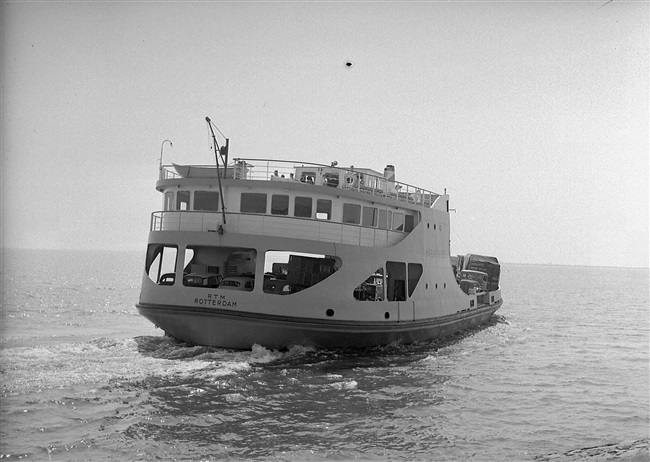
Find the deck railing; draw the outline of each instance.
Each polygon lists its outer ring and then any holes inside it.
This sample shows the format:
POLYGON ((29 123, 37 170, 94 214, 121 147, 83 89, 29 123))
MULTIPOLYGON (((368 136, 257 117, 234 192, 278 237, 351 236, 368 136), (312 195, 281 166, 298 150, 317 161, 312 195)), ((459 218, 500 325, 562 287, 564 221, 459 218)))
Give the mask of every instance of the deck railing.
POLYGON ((300 181, 300 178, 295 178, 297 169, 312 168, 316 171, 324 173, 334 172, 339 174, 339 181, 338 185, 329 184, 321 179, 320 184, 369 194, 382 197, 390 197, 402 202, 430 207, 440 195, 431 191, 398 181, 388 179, 383 176, 369 173, 365 169, 343 168, 331 165, 295 161, 243 158, 235 158, 234 163, 234 178, 239 179, 281 181, 300 181), (353 178, 351 183, 344 182, 344 178, 353 178))
POLYGON ((294 238, 373 247, 385 247, 397 244, 407 236, 408 232, 389 230, 315 219, 235 213, 226 213, 227 225, 223 226, 221 212, 186 211, 159 211, 151 213, 151 231, 171 231, 220 232, 294 238))
MULTIPOLYGON (((355 191, 381 197, 388 197, 401 202, 430 207, 440 195, 431 191, 371 173, 364 169, 344 168, 314 163, 294 161, 244 158, 235 158, 234 163, 224 170, 222 166, 221 171, 226 173, 226 178, 250 180, 295 182, 302 181, 297 176, 297 172, 307 169, 313 170, 317 175, 314 184, 355 191), (326 181, 325 174, 338 174, 339 183, 326 181)), ((182 177, 172 165, 163 165, 160 170, 160 180, 176 179, 182 177)), ((212 173, 216 179, 216 166, 194 165, 195 172, 200 172, 201 178, 209 178, 212 173)))
POLYGON ((174 165, 164 165, 160 167, 159 178, 161 180, 180 178, 181 177, 176 171, 173 166, 174 165))

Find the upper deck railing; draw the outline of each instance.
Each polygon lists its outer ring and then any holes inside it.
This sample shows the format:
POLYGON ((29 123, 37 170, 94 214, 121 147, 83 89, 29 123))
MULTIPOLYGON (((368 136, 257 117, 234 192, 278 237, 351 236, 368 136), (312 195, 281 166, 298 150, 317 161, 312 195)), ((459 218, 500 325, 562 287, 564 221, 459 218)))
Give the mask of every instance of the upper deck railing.
POLYGON ((224 224, 222 214, 217 212, 195 211, 158 211, 151 214, 151 231, 183 231, 212 232, 219 233, 222 226, 230 233, 314 240, 318 241, 374 247, 386 247, 394 245, 403 240, 411 231, 396 230, 309 218, 300 218, 284 216, 255 214, 235 213, 227 212, 227 225, 224 224))
MULTIPOLYGON (((347 168, 314 163, 296 161, 244 158, 235 158, 233 164, 229 165, 224 174, 224 168, 220 167, 222 178, 268 181, 299 182, 360 192, 380 197, 388 197, 404 203, 420 205, 424 207, 431 207, 439 195, 431 191, 384 177, 369 169, 357 169, 353 167, 347 168)), ((165 165, 161 167, 160 180, 179 178, 217 178, 217 167, 204 165, 178 166, 165 165)))

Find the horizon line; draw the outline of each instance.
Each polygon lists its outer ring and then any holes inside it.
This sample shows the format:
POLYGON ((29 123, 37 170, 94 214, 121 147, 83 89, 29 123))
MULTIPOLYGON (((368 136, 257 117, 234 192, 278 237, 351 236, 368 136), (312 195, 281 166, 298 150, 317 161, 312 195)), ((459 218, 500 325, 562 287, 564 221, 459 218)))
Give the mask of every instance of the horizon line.
MULTIPOLYGON (((627 269, 639 269, 650 270, 650 266, 626 266, 604 265, 575 264, 563 263, 542 263, 518 262, 498 261, 502 265, 542 266, 582 267, 587 268, 604 268, 627 269)), ((0 252, 7 250, 46 251, 59 251, 82 252, 145 252, 145 250, 139 249, 101 249, 65 248, 42 248, 20 247, 16 247, 0 246, 0 252)))

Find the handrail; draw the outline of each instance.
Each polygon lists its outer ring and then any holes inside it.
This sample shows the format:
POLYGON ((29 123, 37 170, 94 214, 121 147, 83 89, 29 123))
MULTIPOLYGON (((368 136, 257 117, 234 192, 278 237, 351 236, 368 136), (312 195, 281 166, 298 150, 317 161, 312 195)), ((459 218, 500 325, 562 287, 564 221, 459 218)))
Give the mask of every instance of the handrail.
POLYGON ((159 178, 160 180, 173 179, 182 177, 175 171, 173 165, 163 165, 160 167, 159 178))
MULTIPOLYGON (((286 237, 291 234, 295 237, 306 239, 312 239, 329 242, 353 244, 367 246, 386 246, 393 245, 405 238, 411 231, 394 230, 347 223, 305 218, 226 212, 229 217, 228 226, 229 232, 269 236, 286 237), (304 225, 294 226, 281 224, 287 220, 304 222, 304 225), (256 216, 254 221, 248 220, 244 222, 239 218, 256 216)), ((221 213, 214 211, 156 211, 151 214, 150 231, 172 231, 219 232, 221 213)))
MULTIPOLYGON (((315 184, 326 185, 330 187, 360 192, 379 197, 387 197, 404 203, 426 207, 432 207, 435 201, 441 195, 432 191, 370 173, 365 169, 345 168, 322 164, 289 160, 260 159, 250 158, 235 158, 234 163, 227 167, 227 178, 263 181, 274 181, 299 182, 297 175, 298 169, 313 168, 317 176, 315 184), (326 182, 325 173, 338 173, 339 177, 338 184, 326 182)), ((163 165, 160 170, 160 180, 175 179, 183 178, 172 165, 163 165)), ((212 169, 216 171, 215 165, 191 165, 197 169, 212 169)))
MULTIPOLYGON (((200 222, 202 229, 206 223, 206 217, 211 218, 218 217, 222 213, 217 211, 179 210, 160 210, 151 213, 150 231, 162 231, 162 222, 166 213, 170 216, 176 215, 188 217, 201 217, 200 222)), ((349 223, 313 218, 278 215, 269 215, 252 213, 234 212, 224 212, 230 216, 239 216, 270 217, 275 219, 307 221, 312 222, 319 223, 343 225, 354 227, 376 229, 384 231, 390 231, 408 234, 411 231, 396 230, 364 225, 360 223, 349 223)), ((178 222, 174 221, 176 227, 171 230, 180 231, 184 230, 181 226, 181 219, 178 222)), ((196 224, 200 221, 195 220, 191 220, 196 224)), ((209 223, 214 220, 207 220, 209 223)))
MULTIPOLYGON (((329 186, 361 192, 383 197, 391 197, 401 202, 431 207, 440 194, 402 182, 397 181, 366 172, 370 169, 356 169, 352 167, 347 168, 309 162, 286 160, 247 158, 235 158, 233 172, 235 179, 282 181, 300 181, 292 176, 298 168, 313 167, 321 173, 335 172, 339 174, 339 185, 326 184, 329 186), (351 184, 344 183, 343 178, 352 178, 351 184)), ((325 183, 321 179, 321 184, 325 183)))

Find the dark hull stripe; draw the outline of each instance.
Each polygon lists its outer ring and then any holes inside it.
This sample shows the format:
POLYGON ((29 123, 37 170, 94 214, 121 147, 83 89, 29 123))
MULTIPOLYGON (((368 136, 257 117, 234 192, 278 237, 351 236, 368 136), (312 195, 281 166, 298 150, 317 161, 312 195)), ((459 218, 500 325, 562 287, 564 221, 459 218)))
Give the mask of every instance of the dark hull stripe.
POLYGON ((138 304, 137 309, 142 315, 174 337, 189 343, 230 348, 248 349, 257 344, 270 348, 284 348, 294 345, 329 347, 360 347, 386 344, 398 341, 406 343, 440 338, 485 322, 500 308, 502 301, 491 305, 483 305, 474 309, 436 318, 412 321, 394 321, 360 322, 329 319, 314 319, 241 312, 210 308, 138 304))

